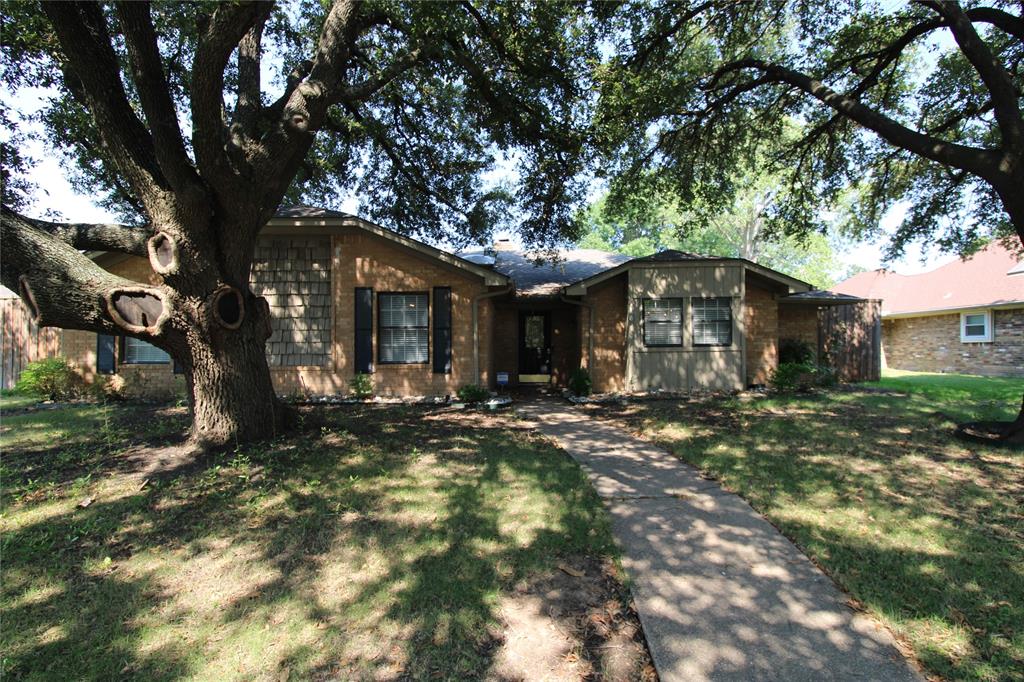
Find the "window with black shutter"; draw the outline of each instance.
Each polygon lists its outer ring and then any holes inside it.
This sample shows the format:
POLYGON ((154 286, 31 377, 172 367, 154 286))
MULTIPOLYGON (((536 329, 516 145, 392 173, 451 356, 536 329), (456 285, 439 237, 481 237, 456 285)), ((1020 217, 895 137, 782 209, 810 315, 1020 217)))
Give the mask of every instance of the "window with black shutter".
POLYGON ((380 293, 378 297, 378 361, 382 364, 423 364, 429 362, 429 310, 428 295, 424 293, 380 293))
POLYGON ((372 348, 373 320, 373 288, 355 288, 355 373, 373 373, 372 348))
POLYGON ((452 359, 451 306, 451 289, 447 287, 438 287, 433 289, 434 299, 433 326, 434 334, 433 373, 447 374, 451 372, 452 359))

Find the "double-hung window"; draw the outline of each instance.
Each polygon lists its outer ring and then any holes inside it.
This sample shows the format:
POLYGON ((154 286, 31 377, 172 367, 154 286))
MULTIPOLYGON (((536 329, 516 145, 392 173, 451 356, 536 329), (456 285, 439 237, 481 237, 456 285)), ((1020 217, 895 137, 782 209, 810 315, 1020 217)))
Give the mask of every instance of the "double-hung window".
POLYGON ((170 357, 168 353, 161 349, 149 343, 133 337, 126 337, 124 346, 125 354, 124 363, 129 364, 166 364, 170 362, 170 357))
POLYGON ((644 342, 646 346, 682 346, 682 299, 674 298, 664 299, 643 299, 644 342))
POLYGON ((691 299, 692 312, 693 346, 728 346, 732 344, 732 320, 731 299, 727 297, 691 299))
POLYGON ((427 363, 429 359, 429 326, 428 295, 424 293, 381 293, 378 298, 379 316, 378 359, 381 364, 406 364, 427 363))
POLYGON ((975 313, 965 313, 961 314, 961 342, 992 342, 992 324, 990 311, 982 311, 975 313))

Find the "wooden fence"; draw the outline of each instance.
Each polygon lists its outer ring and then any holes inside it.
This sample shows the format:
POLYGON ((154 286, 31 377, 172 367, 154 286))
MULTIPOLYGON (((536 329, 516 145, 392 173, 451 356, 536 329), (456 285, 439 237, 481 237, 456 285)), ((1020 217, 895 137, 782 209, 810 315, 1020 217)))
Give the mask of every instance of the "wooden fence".
POLYGON ((881 329, 880 300, 869 300, 857 304, 822 307, 818 314, 818 357, 836 370, 840 380, 853 382, 862 381, 876 381, 880 379, 881 363, 881 329))
POLYGON ((13 388, 26 364, 39 359, 56 356, 60 351, 61 329, 50 327, 41 329, 33 322, 27 310, 18 298, 0 299, 0 331, 2 331, 2 343, 0 343, 0 389, 13 388))

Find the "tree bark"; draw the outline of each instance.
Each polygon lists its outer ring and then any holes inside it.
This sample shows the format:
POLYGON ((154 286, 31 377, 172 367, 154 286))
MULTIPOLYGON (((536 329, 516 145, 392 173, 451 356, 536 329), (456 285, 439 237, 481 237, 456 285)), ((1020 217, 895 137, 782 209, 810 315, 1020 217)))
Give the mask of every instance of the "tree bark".
POLYGON ((269 308, 255 304, 256 298, 251 296, 253 305, 249 305, 242 326, 236 330, 218 329, 214 321, 204 330, 195 327, 186 335, 189 356, 184 364, 186 382, 189 393, 189 406, 192 417, 191 442, 201 448, 216 448, 244 442, 268 439, 280 434, 290 426, 290 410, 277 399, 266 358, 265 340, 270 321, 262 317, 269 314, 269 308))

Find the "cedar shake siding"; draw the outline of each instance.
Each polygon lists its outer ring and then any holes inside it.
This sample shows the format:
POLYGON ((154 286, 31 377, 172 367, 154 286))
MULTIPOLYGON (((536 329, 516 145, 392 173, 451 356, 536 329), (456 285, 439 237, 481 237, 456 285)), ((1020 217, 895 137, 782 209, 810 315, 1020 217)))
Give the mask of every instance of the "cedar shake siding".
POLYGON ((988 342, 962 342, 961 337, 961 313, 883 319, 882 332, 884 359, 887 367, 915 371, 1015 377, 1024 377, 1024 308, 991 310, 992 328, 992 340, 988 342))

